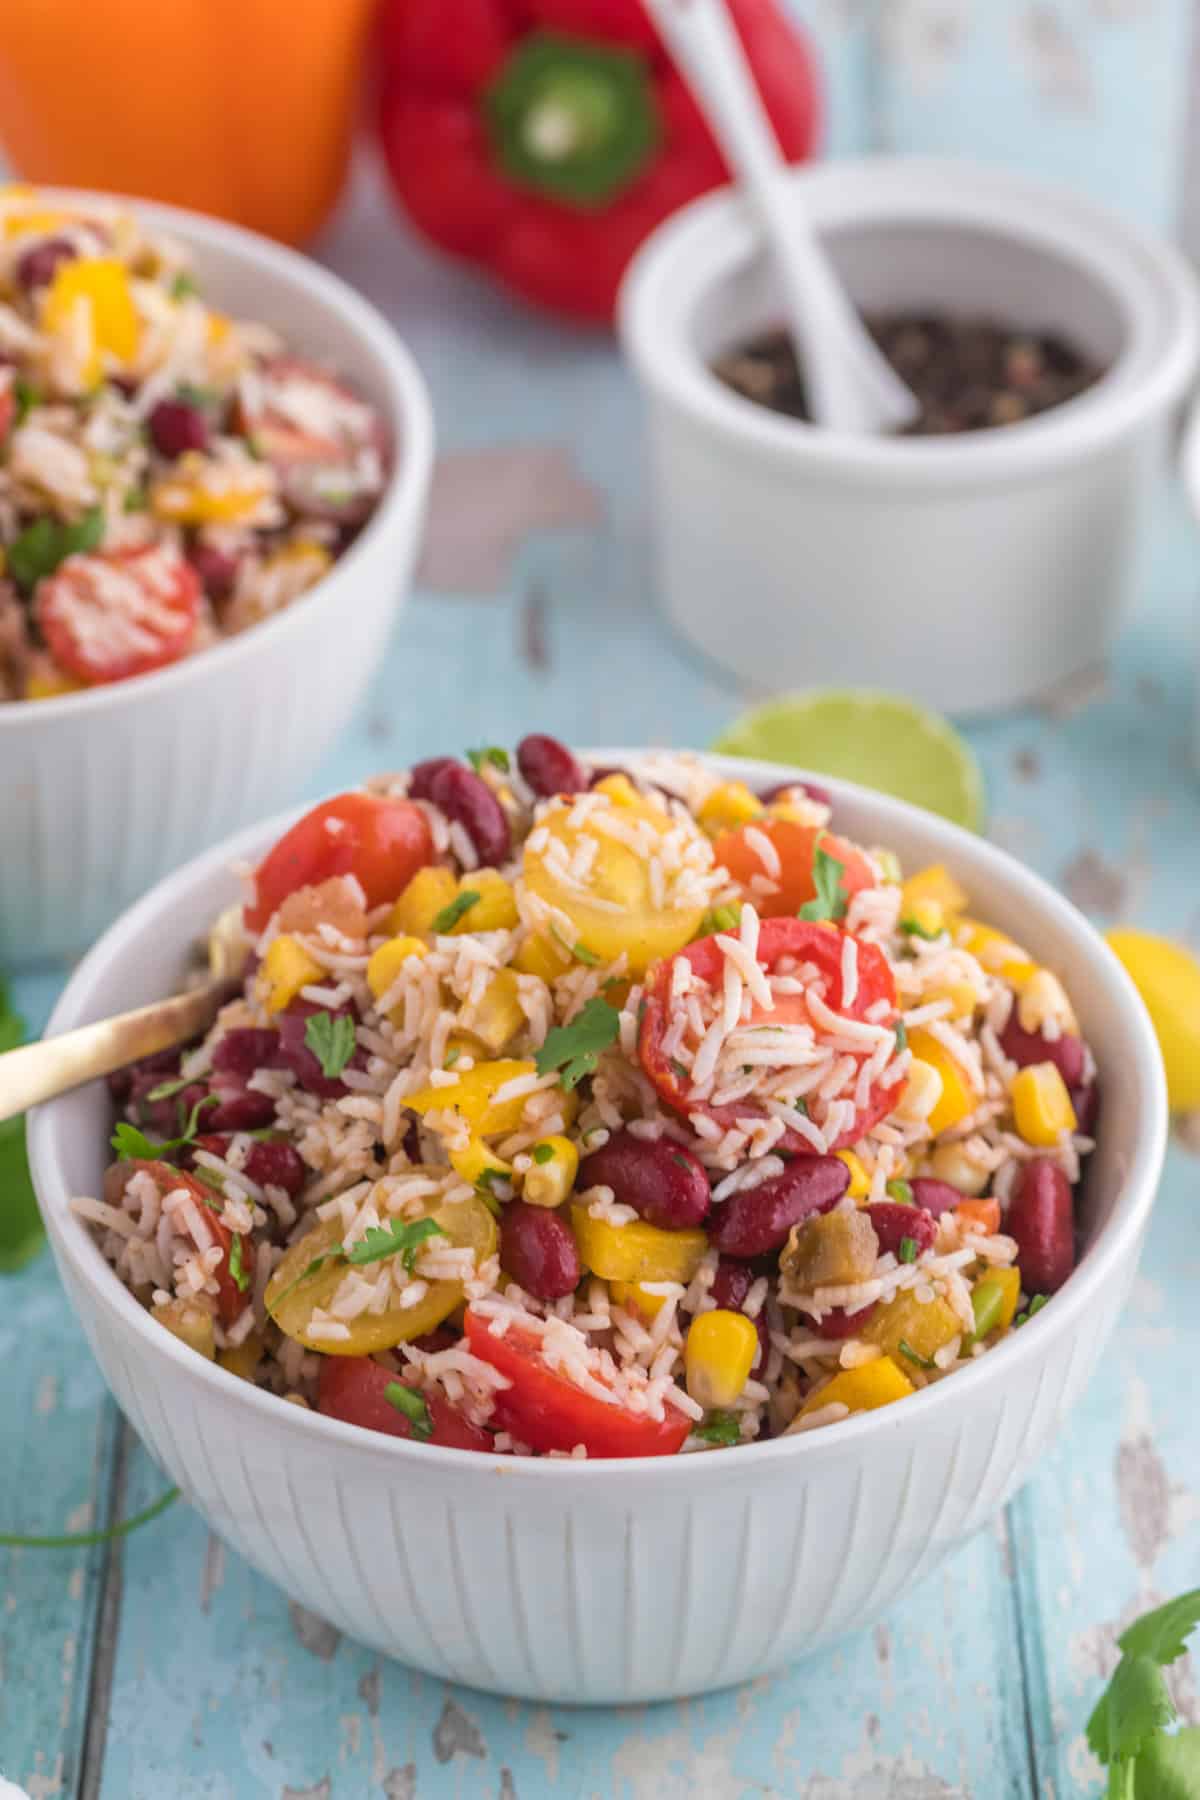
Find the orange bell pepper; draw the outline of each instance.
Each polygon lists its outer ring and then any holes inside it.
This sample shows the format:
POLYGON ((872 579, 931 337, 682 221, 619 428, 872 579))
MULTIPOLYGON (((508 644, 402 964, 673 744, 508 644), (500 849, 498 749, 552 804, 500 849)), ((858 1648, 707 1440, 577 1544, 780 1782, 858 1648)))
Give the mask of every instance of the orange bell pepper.
POLYGON ((319 229, 335 205, 347 167, 364 48, 374 0, 240 0, 104 0, 38 0, 6 10, 0 41, 0 143, 22 179, 140 194, 218 215, 290 243, 304 242, 319 229))

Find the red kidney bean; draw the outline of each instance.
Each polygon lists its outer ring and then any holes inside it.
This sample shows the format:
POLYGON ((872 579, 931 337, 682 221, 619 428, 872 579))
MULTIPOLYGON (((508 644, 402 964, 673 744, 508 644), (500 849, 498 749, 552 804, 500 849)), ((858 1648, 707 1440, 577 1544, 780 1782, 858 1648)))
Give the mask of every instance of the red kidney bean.
POLYGON ((237 579, 239 558, 208 544, 199 543, 192 546, 188 554, 188 559, 195 570, 208 597, 214 601, 224 600, 232 593, 237 579))
POLYGON ((500 1258, 502 1266, 522 1288, 539 1299, 548 1301, 561 1298, 573 1291, 581 1279, 581 1267, 575 1239, 567 1223, 552 1210, 533 1206, 516 1199, 503 1208, 500 1235, 500 1258))
POLYGON ((540 797, 550 797, 558 794, 569 795, 583 791, 587 785, 582 769, 569 749, 552 736, 531 733, 522 739, 516 750, 517 763, 521 775, 531 790, 540 797))
POLYGON ((496 867, 506 861, 511 851, 511 833, 507 817, 496 796, 480 776, 462 765, 451 762, 433 776, 429 786, 429 799, 450 819, 463 827, 471 841, 482 865, 496 867))
POLYGON ((901 1203, 886 1202, 868 1205, 865 1210, 878 1238, 880 1253, 890 1253, 898 1257, 902 1241, 907 1237, 915 1243, 918 1256, 930 1249, 936 1239, 937 1227, 933 1214, 919 1205, 908 1206, 901 1203))
POLYGON ((666 1229, 682 1229, 700 1224, 711 1208, 711 1191, 706 1171, 693 1154, 668 1138, 644 1139, 625 1129, 615 1133, 605 1145, 582 1160, 575 1185, 579 1191, 601 1184, 611 1188, 617 1203, 629 1206, 650 1224, 666 1229))
MULTIPOLYGON (((741 1313, 747 1293, 758 1277, 750 1266, 727 1257, 721 1257, 709 1294, 718 1308, 741 1313)), ((765 1371, 770 1349, 769 1336, 764 1305, 753 1320, 759 1339, 759 1348, 751 1371, 765 1371)))
POLYGON ((409 784, 409 793, 412 798, 428 800, 432 798, 431 789, 434 778, 445 769, 464 766, 457 763, 453 757, 442 756, 424 760, 414 765, 410 771, 409 784))
POLYGON ((215 1082, 212 1091, 218 1102, 216 1106, 206 1110, 202 1116, 203 1123, 212 1131, 226 1133, 261 1129, 273 1123, 275 1115, 275 1101, 271 1096, 236 1084, 215 1082))
POLYGON ((759 793, 758 797, 765 804, 769 804, 799 789, 813 802, 832 808, 833 798, 829 790, 818 784, 806 781, 794 780, 779 783, 759 793))
POLYGON ((76 258, 78 253, 74 245, 65 238, 51 237, 29 249, 18 260, 15 270, 16 283, 25 291, 30 292, 51 282, 59 266, 76 258))
POLYGON ((212 1061, 213 1072, 232 1074, 247 1079, 260 1069, 273 1067, 280 1047, 279 1035, 275 1030, 266 1028, 236 1028, 227 1032, 214 1047, 212 1061))
POLYGON ((1023 1288, 1028 1295, 1054 1293, 1065 1283, 1075 1264, 1074 1228, 1071 1186, 1062 1170, 1049 1159, 1041 1158, 1031 1160, 1021 1173, 1011 1197, 1004 1229, 1016 1241, 1023 1288))
POLYGON ((951 1184, 932 1178, 918 1177, 909 1182, 915 1205, 936 1217, 958 1205, 966 1196, 951 1184))
POLYGON ((1076 1115, 1077 1129, 1085 1136, 1094 1137, 1099 1111, 1099 1084, 1094 1080, 1071 1089, 1071 1102, 1076 1115))
POLYGON ((1029 1032, 1021 1028, 1015 1004, 1008 1021, 1000 1035, 999 1042, 1006 1056, 1020 1067, 1051 1061, 1058 1068, 1066 1086, 1070 1089, 1082 1083, 1086 1064, 1085 1046, 1079 1037, 1064 1033, 1052 1041, 1039 1032, 1029 1032))
POLYGON ((851 1178, 847 1166, 835 1156, 797 1156, 788 1163, 783 1172, 753 1187, 734 1194, 717 1209, 708 1233, 711 1246, 737 1257, 756 1256, 783 1246, 793 1226, 813 1214, 831 1210, 843 1196, 851 1178))
POLYGON ((826 1314, 819 1320, 807 1317, 803 1320, 818 1336, 835 1341, 851 1338, 867 1325, 875 1312, 877 1303, 873 1302, 866 1307, 851 1313, 842 1308, 836 1308, 826 1314))
POLYGON ((153 446, 162 456, 173 459, 189 451, 205 451, 210 443, 210 430, 208 421, 201 409, 185 401, 174 399, 160 400, 151 410, 147 422, 153 446))
MULTIPOLYGON (((304 1185, 308 1171, 297 1151, 283 1139, 267 1139, 250 1145, 244 1164, 245 1172, 249 1179, 263 1186, 271 1185, 283 1188, 290 1196, 295 1197, 304 1185)), ((224 1160, 228 1156, 232 1134, 206 1134, 196 1140, 194 1149, 205 1151, 224 1160)), ((188 1158, 186 1166, 193 1167, 193 1156, 188 1158)))

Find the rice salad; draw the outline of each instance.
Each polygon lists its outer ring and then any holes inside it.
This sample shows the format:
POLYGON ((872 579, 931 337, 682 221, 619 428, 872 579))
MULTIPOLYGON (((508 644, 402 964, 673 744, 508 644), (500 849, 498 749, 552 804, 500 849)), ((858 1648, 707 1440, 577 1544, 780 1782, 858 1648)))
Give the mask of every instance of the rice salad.
POLYGON ((582 1458, 702 1452, 834 1425, 950 1377, 1022 1325, 1069 1277, 1075 1260, 1074 1197, 1097 1114, 1096 1068, 1061 982, 979 914, 946 867, 902 871, 889 850, 840 837, 826 793, 799 782, 759 793, 686 754, 649 754, 630 769, 595 768, 554 739, 535 734, 516 747, 437 758, 321 804, 293 826, 247 878, 245 981, 203 1041, 123 1071, 112 1083, 118 1115, 103 1196, 73 1202, 120 1277, 160 1323, 202 1356, 293 1403, 416 1442, 494 1453, 582 1458))
POLYGON ((296 355, 268 325, 229 317, 206 303, 185 246, 143 228, 136 214, 110 200, 76 201, 15 185, 0 188, 0 701, 38 700, 150 672, 275 615, 320 580, 373 511, 386 479, 387 440, 377 411, 334 374, 296 355))

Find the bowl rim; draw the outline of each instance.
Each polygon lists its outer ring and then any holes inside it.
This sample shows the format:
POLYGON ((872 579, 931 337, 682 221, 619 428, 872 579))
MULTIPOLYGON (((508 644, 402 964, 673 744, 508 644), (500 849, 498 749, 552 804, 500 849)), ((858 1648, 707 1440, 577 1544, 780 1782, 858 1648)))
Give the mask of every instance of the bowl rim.
POLYGON ((724 387, 693 349, 688 330, 700 297, 743 267, 759 246, 752 216, 736 188, 723 187, 681 208, 651 234, 635 255, 620 287, 617 328, 623 349, 643 385, 711 437, 798 474, 856 476, 900 487, 961 486, 1029 477, 1096 453, 1180 397, 1200 358, 1200 284, 1175 247, 1138 229, 1118 213, 1060 186, 991 165, 919 154, 844 159, 790 168, 785 179, 823 216, 842 224, 935 224, 988 231, 1068 260, 1121 311, 1131 335, 1111 367, 1093 386, 1068 403, 1002 430, 925 438, 862 437, 817 428, 773 413, 724 387))
MULTIPOLYGON (((1109 1003, 1120 1011, 1131 1065, 1146 1097, 1111 1218, 1051 1304, 968 1368, 911 1396, 905 1408, 893 1406, 849 1418, 831 1429, 736 1446, 737 1459, 722 1458, 714 1471, 707 1455, 594 1460, 471 1455, 477 1473, 519 1474, 534 1480, 637 1481, 691 1479, 687 1471, 704 1463, 710 1475, 800 1458, 797 1472, 860 1450, 876 1438, 919 1427, 982 1394, 983 1382, 1004 1380, 1011 1369, 1067 1347, 1103 1282, 1118 1279, 1123 1259, 1135 1257, 1155 1198, 1166 1150, 1168 1111, 1163 1064, 1148 1015, 1127 973, 1095 928, 1066 898, 1005 850, 922 809, 843 780, 811 772, 835 797, 882 809, 881 832, 892 819, 928 830, 932 821, 952 865, 957 850, 1022 886, 1031 908, 1061 936, 1081 941, 1109 1003)), ((157 1325, 104 1259, 84 1222, 69 1211, 70 1196, 59 1160, 55 1101, 30 1112, 28 1137, 30 1164, 41 1211, 54 1249, 101 1307, 142 1341, 148 1354, 163 1355, 210 1398, 339 1449, 401 1462, 415 1456, 424 1468, 462 1469, 464 1452, 387 1436, 292 1405, 206 1361, 157 1325)), ((298 807, 241 831, 164 878, 111 925, 73 973, 47 1024, 47 1036, 88 1021, 87 991, 113 957, 126 957, 141 933, 170 918, 175 900, 235 863, 253 860, 308 807, 298 807)), ((802 779, 809 773, 785 764, 696 753, 755 782, 802 779)), ((654 751, 606 748, 583 753, 598 760, 637 763, 654 751)))
POLYGON ((319 582, 284 609, 247 630, 216 641, 199 653, 138 676, 40 700, 0 704, 0 733, 25 726, 110 709, 150 694, 166 694, 258 651, 269 655, 296 621, 319 607, 341 607, 341 581, 358 575, 386 536, 420 507, 432 467, 434 450, 433 408, 427 385, 413 355, 383 313, 342 278, 308 256, 252 230, 187 209, 116 192, 38 184, 38 192, 67 205, 105 203, 127 208, 158 231, 179 237, 200 253, 212 248, 252 268, 266 268, 304 298, 311 295, 338 314, 370 351, 383 371, 383 391, 371 401, 386 414, 396 450, 383 491, 359 534, 319 582))

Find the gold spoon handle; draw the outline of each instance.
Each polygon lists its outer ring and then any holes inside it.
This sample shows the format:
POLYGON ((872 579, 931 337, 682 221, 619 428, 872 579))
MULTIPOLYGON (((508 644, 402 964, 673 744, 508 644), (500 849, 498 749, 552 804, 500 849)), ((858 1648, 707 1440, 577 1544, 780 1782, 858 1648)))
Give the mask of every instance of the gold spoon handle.
POLYGON ((231 984, 224 980, 0 1055, 0 1122, 31 1107, 142 1058, 185 1042, 206 1030, 231 993, 231 984))

